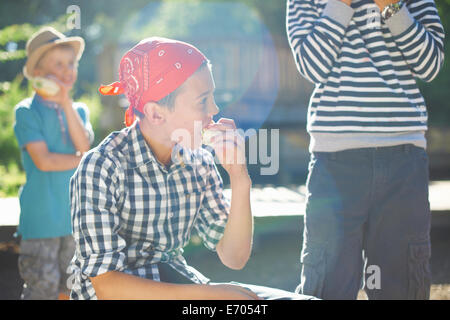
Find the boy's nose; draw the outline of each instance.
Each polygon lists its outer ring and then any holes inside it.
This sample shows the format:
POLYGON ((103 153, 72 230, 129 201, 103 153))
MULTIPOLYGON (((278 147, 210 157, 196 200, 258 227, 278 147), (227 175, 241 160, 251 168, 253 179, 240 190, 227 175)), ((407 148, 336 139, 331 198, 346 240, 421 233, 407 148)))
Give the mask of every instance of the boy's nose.
POLYGON ((211 103, 208 109, 208 115, 214 116, 215 115, 219 112, 219 109, 215 102, 213 103, 211 103))

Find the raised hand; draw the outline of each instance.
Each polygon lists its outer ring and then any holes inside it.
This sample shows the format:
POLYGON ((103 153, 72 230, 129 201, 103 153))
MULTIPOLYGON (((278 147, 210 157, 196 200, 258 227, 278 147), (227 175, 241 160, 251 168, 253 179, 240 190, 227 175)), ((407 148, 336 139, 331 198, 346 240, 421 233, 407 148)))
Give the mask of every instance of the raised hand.
POLYGON ((72 87, 72 85, 67 85, 65 84, 57 78, 53 76, 48 76, 47 78, 53 81, 58 85, 60 89, 57 94, 53 96, 49 96, 45 98, 48 101, 54 102, 58 104, 64 108, 70 106, 71 108, 72 104, 70 96, 70 91, 72 87))
POLYGON ((243 138, 237 131, 236 125, 232 119, 221 118, 217 123, 211 124, 208 128, 208 130, 219 132, 211 138, 211 148, 212 146, 221 164, 230 176, 230 177, 242 174, 247 173, 245 157, 245 142, 243 138))

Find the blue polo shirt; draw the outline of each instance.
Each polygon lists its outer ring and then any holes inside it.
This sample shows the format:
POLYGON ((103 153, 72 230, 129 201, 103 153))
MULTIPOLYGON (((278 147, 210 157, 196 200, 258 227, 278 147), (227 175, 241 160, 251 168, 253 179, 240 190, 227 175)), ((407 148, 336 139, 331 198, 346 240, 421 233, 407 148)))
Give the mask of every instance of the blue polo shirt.
MULTIPOLYGON (((47 145, 49 152, 75 155, 76 151, 69 135, 64 111, 60 110, 61 118, 55 108, 51 108, 49 104, 35 93, 34 97, 23 100, 15 108, 15 121, 14 130, 21 152, 23 166, 26 173, 26 182, 19 192, 20 208, 20 219, 18 233, 25 239, 62 237, 72 233, 70 212, 69 181, 75 170, 45 172, 38 169, 32 160, 25 147, 30 142, 44 141, 47 145), (62 131, 61 120, 66 129, 62 131)), ((73 106, 80 116, 90 136, 91 144, 93 140, 92 128, 89 120, 89 111, 85 104, 75 102, 73 106)))

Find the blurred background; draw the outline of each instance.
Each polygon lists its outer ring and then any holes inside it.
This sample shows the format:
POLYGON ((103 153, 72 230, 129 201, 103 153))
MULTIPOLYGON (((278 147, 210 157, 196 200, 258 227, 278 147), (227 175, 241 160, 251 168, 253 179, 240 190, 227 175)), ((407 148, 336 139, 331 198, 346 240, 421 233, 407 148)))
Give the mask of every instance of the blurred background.
MULTIPOLYGON (((242 129, 266 129, 269 137, 273 129, 279 129, 279 169, 275 175, 261 175, 260 168, 269 166, 258 155, 258 162, 249 164, 249 171, 255 186, 299 186, 305 183, 307 174, 309 137, 305 130, 307 107, 314 86, 299 75, 287 39, 285 22, 286 0, 168 1, 76 0, 40 0, 36 1, 1 0, 0 8, 0 198, 16 197, 20 186, 25 182, 18 146, 13 131, 15 105, 32 93, 30 85, 23 77, 22 70, 25 60, 25 45, 28 38, 42 26, 50 25, 69 36, 82 36, 86 42, 86 48, 78 68, 78 79, 73 93, 74 99, 85 102, 89 107, 95 134, 95 146, 111 132, 124 128, 123 118, 127 102, 123 97, 103 97, 98 94, 98 86, 118 80, 118 65, 123 54, 142 39, 153 36, 161 36, 186 41, 198 47, 211 61, 216 84, 216 101, 221 110, 216 120, 222 116, 233 118, 242 129)), ((277 259, 252 259, 248 271, 224 273, 219 265, 204 268, 217 271, 218 280, 225 280, 228 276, 251 281, 254 268, 272 267, 258 274, 262 283, 293 290, 298 279, 298 255, 301 244, 301 234, 298 230, 302 219, 298 217, 281 220, 258 221, 256 233, 266 235, 256 242, 255 255, 267 256, 266 248, 271 248, 286 256, 277 259), (293 278, 273 278, 273 268, 293 278), (296 237, 294 241, 285 239, 290 236, 289 227, 296 237), (274 261, 279 261, 279 266, 273 266, 274 261), (288 241, 290 246, 281 249, 288 241)), ((429 111, 429 129, 427 133, 431 180, 450 180, 450 63, 448 58, 438 77, 430 84, 418 81, 429 111)), ((438 0, 436 4, 446 31, 450 23, 450 0, 438 0)), ((196 256, 194 242, 187 251, 196 256)), ((0 261, 4 268, 8 262, 13 269, 16 262, 0 261)), ((277 152, 274 145, 270 145, 269 153, 277 152)), ((448 251, 448 239, 441 246, 448 251)), ((445 268, 450 269, 450 261, 445 260, 445 268)), ((447 273, 444 282, 450 283, 447 273)), ((446 52, 450 48, 446 38, 446 52)), ((223 182, 228 183, 226 173, 223 182)))
MULTIPOLYGON (((21 72, 25 59, 25 44, 30 35, 44 25, 52 25, 69 36, 82 36, 86 42, 86 49, 80 62, 78 80, 73 94, 76 100, 84 101, 90 109, 92 122, 96 133, 95 146, 110 132, 123 128, 123 114, 128 102, 122 97, 101 97, 97 92, 98 85, 110 83, 118 79, 118 64, 123 53, 145 37, 162 36, 182 40, 194 44, 211 60, 217 89, 216 100, 221 110, 220 116, 233 117, 240 128, 269 129, 280 129, 279 155, 280 169, 276 175, 266 176, 260 174, 261 161, 250 164, 250 173, 255 184, 270 183, 280 185, 305 183, 307 169, 309 137, 305 130, 306 112, 313 85, 301 77, 297 71, 286 37, 285 20, 286 1, 235 0, 221 1, 147 1, 140 0, 126 1, 114 0, 82 1, 41 0, 37 1, 3 0, 0 5, 0 196, 14 196, 24 180, 17 143, 13 133, 13 109, 16 104, 31 93, 29 84, 24 79, 21 72)), ((427 134, 429 144, 431 179, 450 178, 450 80, 449 63, 447 58, 444 68, 431 84, 419 83, 429 110, 429 130, 427 134)), ((445 29, 450 21, 450 0, 439 0, 437 4, 445 29)))

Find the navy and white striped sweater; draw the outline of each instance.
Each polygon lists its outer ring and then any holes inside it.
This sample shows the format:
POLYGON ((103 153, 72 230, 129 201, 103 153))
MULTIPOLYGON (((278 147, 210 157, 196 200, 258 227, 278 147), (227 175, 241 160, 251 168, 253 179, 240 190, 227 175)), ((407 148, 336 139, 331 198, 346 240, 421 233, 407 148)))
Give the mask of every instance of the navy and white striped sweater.
POLYGON ((435 78, 442 66, 444 58, 443 44, 444 32, 435 4, 433 0, 411 0, 396 14, 386 21, 381 21, 379 10, 373 0, 353 0, 350 7, 338 0, 287 0, 287 33, 299 72, 316 86, 310 102, 308 116, 308 133, 390 133, 426 131, 427 127, 427 113, 425 101, 416 84, 416 77, 428 82, 435 78))

